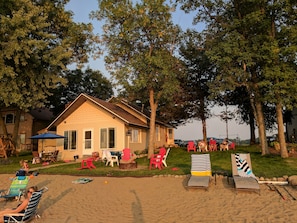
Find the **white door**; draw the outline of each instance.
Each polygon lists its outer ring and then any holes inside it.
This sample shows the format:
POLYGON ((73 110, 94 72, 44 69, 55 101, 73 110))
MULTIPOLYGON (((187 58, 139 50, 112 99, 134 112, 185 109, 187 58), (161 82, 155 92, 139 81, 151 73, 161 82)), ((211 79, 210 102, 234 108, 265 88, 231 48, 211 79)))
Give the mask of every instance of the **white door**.
POLYGON ((91 155, 93 151, 93 131, 89 129, 90 130, 84 130, 83 148, 83 155, 91 155))

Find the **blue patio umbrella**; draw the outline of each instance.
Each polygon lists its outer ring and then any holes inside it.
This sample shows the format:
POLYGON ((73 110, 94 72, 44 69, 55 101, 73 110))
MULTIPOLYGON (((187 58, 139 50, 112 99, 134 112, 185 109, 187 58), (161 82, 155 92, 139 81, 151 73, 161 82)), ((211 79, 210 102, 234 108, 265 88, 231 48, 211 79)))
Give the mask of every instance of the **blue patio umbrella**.
POLYGON ((64 136, 55 134, 54 133, 50 133, 46 132, 48 133, 38 134, 40 135, 31 136, 30 139, 52 139, 65 138, 64 136))
POLYGON ((30 139, 42 139, 42 151, 43 149, 43 140, 46 139, 56 139, 65 138, 64 136, 60 135, 59 135, 52 133, 46 132, 48 133, 45 133, 37 135, 31 136, 30 139))

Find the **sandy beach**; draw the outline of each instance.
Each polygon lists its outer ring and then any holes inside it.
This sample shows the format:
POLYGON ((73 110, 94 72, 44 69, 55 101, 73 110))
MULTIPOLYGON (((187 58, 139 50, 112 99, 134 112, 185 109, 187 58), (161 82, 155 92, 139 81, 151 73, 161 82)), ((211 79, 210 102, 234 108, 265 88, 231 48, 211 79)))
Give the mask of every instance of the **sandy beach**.
MULTIPOLYGON (((90 177, 93 181, 86 184, 75 184, 72 182, 81 177, 75 176, 47 175, 39 175, 31 179, 28 186, 36 185, 40 188, 45 186, 50 189, 43 195, 38 211, 42 218, 34 222, 51 223, 76 223, 80 222, 99 223, 111 223, 115 222, 128 223, 156 223, 209 222, 237 222, 235 223, 264 222, 274 223, 283 222, 297 222, 297 201, 292 199, 287 192, 280 187, 281 193, 286 197, 284 201, 276 191, 272 191, 265 185, 261 183, 261 195, 254 192, 236 192, 232 182, 228 183, 226 177, 218 176, 216 186, 213 178, 208 191, 200 189, 186 190, 184 186, 187 181, 187 176, 179 177, 171 176, 136 178, 127 177, 123 178, 105 177, 90 177)), ((5 189, 10 186, 9 175, 0 175, 0 189, 5 189)), ((3 198, 0 202, 1 210, 7 207, 15 207, 18 201, 5 201, 3 198)), ((297 198, 297 190, 289 185, 287 188, 292 195, 297 198)))

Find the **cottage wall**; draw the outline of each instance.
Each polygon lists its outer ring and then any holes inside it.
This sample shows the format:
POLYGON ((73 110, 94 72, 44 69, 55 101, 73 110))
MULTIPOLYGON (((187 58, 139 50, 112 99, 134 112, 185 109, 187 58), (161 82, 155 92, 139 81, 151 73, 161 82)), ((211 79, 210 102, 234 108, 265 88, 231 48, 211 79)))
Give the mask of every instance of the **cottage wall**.
POLYGON ((82 105, 57 126, 57 134, 64 135, 64 131, 77 131, 77 150, 64 150, 63 146, 58 147, 62 154, 62 159, 73 159, 73 155, 79 155, 79 157, 90 156, 94 152, 98 152, 102 155, 102 150, 107 148, 100 148, 100 129, 105 128, 114 128, 116 136, 115 144, 115 148, 111 148, 111 150, 116 151, 121 151, 125 146, 125 128, 124 124, 121 120, 102 109, 97 109, 99 107, 88 101, 87 101, 82 105), (91 149, 85 149, 84 132, 87 131, 92 131, 92 145, 91 149))

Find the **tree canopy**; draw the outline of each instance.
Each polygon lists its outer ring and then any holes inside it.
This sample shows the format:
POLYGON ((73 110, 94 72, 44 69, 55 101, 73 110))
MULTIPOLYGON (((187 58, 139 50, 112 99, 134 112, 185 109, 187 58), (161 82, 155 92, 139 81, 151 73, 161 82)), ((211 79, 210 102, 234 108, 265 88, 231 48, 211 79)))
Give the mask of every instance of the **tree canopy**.
POLYGON ((67 85, 61 85, 55 89, 54 88, 51 92, 52 95, 48 97, 48 104, 56 115, 63 111, 66 105, 76 99, 77 96, 82 93, 85 93, 91 96, 99 98, 105 100, 110 98, 113 94, 112 85, 110 81, 105 77, 104 77, 100 71, 95 71, 89 68, 84 71, 78 69, 74 70, 70 70, 63 72, 63 76, 67 81, 67 85))
POLYGON ((174 55, 176 45, 179 40, 179 27, 173 25, 171 17, 172 8, 167 5, 164 0, 159 0, 153 1, 149 0, 135 1, 137 2, 127 1, 99 0, 99 10, 93 13, 93 17, 105 21, 103 38, 103 42, 107 48, 107 55, 105 59, 112 74, 120 85, 130 92, 146 92, 146 97, 149 101, 151 114, 150 121, 150 126, 149 155, 153 153, 153 145, 155 138, 155 127, 156 111, 162 100, 171 100, 173 95, 177 92, 179 83, 177 77, 180 73, 181 66, 178 60, 174 55))
MULTIPOLYGON (((92 52, 96 51, 97 47, 91 43, 97 43, 97 39, 92 32, 93 28, 91 24, 79 24, 72 21, 72 12, 65 11, 65 5, 69 0, 0 0, 0 51, 1 55, 0 60, 0 107, 13 107, 17 109, 13 134, 13 141, 15 145, 18 134, 20 111, 25 111, 44 106, 48 96, 51 95, 51 90, 66 83, 61 72, 67 69, 67 66, 73 63, 81 64, 87 62, 88 58, 88 52, 92 52)), ((5 129, 5 126, 1 118, 0 125, 5 129)), ((4 129, 3 131, 4 135, 8 132, 4 129)))
POLYGON ((82 63, 87 61, 87 53, 93 49, 90 43, 96 39, 92 33, 92 28, 91 24, 77 24, 72 21, 72 13, 64 10, 64 6, 69 1, 63 0, 0 0, 0 50, 1 54, 0 63, 0 85, 1 89, 0 96, 0 101, 6 106, 12 105, 23 110, 42 106, 50 92, 50 90, 65 82, 61 75, 61 71, 66 69, 68 65, 74 62, 82 63))
POLYGON ((214 85, 218 87, 217 92, 221 93, 225 90, 233 90, 237 87, 246 87, 258 126, 261 145, 262 147, 262 154, 268 154, 266 139, 265 124, 263 109, 263 103, 275 104, 282 158, 287 156, 283 135, 284 133, 282 116, 283 108, 291 105, 296 97, 296 27, 296 2, 283 0, 281 1, 268 1, 248 0, 225 1, 217 0, 213 1, 207 0, 198 1, 180 0, 183 8, 187 11, 196 10, 198 14, 194 17, 196 22, 205 22, 207 26, 206 30, 204 31, 206 43, 206 52, 212 62, 216 64, 218 70, 218 74, 214 85))

